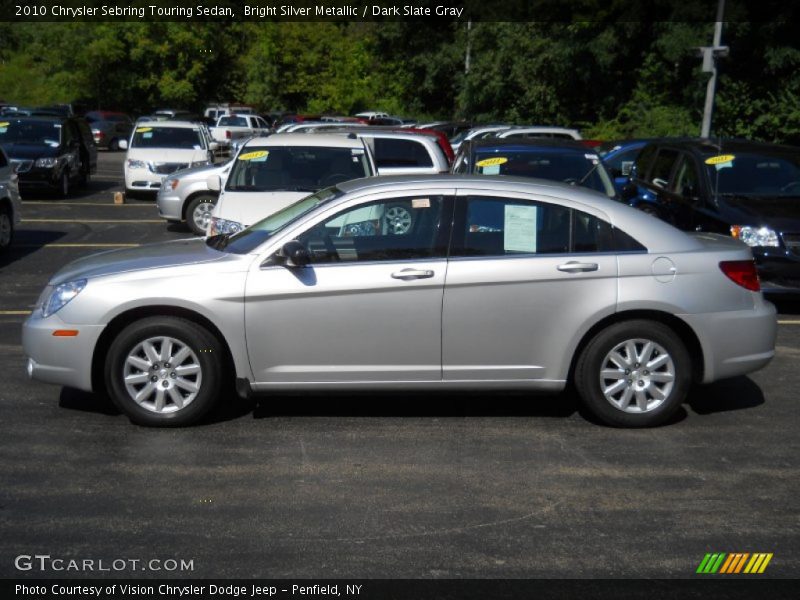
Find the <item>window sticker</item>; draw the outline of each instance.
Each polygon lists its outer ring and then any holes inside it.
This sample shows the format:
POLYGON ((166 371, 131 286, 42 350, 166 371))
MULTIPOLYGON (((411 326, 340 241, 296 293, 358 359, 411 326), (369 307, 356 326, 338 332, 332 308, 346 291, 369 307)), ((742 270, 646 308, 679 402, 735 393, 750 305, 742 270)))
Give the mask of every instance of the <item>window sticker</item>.
POLYGON ((0 134, 3 134, 7 132, 7 127, 2 127, 4 126, 0 125, 0 134))
POLYGON ((10 122, 0 122, 0 128, 7 128, 10 124, 10 122))
POLYGON ((504 213, 504 251, 534 253, 537 249, 537 206, 506 205, 504 213))
POLYGON ((500 173, 500 165, 493 165, 489 166, 483 167, 482 172, 483 175, 499 175, 500 173))
POLYGON ((266 162, 269 152, 261 150, 263 151, 255 151, 242 154, 238 157, 239 160, 261 162, 266 162))
POLYGON ((426 198, 421 199, 412 199, 412 209, 430 208, 431 204, 430 203, 430 199, 426 198))
MULTIPOLYGON (((481 168, 498 166, 508 162, 508 157, 493 157, 491 158, 484 159, 475 163, 475 166, 481 168)), ((486 173, 486 171, 483 172, 486 173)))
POLYGON ((716 156, 710 157, 705 160, 705 164, 710 165, 716 165, 726 163, 731 163, 735 159, 735 155, 720 155, 716 156))
POLYGON ((149 139, 153 137, 153 132, 151 131, 150 131, 143 133, 142 136, 145 139, 149 139))
POLYGON ((144 133, 151 132, 152 130, 152 128, 148 127, 141 127, 136 129, 136 133, 144 133))

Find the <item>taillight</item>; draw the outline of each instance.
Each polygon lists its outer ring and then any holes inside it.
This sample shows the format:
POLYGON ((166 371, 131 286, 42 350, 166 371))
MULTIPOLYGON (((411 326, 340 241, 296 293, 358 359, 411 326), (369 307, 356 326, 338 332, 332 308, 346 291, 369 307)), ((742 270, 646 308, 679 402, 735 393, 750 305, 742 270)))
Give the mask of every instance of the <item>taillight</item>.
POLYGON ((744 261, 724 261, 719 264, 721 270, 727 277, 737 284, 751 291, 760 291, 760 284, 755 263, 753 260, 748 261, 744 261))
POLYGON ((230 130, 227 130, 225 131, 226 139, 231 139, 232 135, 230 130))

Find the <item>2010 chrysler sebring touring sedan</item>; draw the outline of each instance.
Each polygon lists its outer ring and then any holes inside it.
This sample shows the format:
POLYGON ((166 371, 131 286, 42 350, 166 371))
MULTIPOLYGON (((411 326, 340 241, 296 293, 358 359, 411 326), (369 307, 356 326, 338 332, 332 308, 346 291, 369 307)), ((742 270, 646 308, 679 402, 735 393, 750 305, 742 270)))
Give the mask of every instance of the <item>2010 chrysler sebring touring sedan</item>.
POLYGON ((775 352, 776 320, 774 307, 763 299, 749 247, 721 234, 686 234, 657 219, 591 191, 559 183, 505 177, 439 176, 375 178, 349 181, 313 194, 236 234, 176 241, 98 254, 73 262, 54 275, 24 327, 23 337, 29 373, 34 379, 89 390, 104 390, 135 423, 159 426, 184 425, 198 420, 220 396, 224 381, 235 376, 239 393, 287 390, 372 389, 516 389, 557 392, 572 379, 585 405, 602 421, 616 426, 651 426, 664 422, 680 406, 691 382, 709 382, 754 371, 766 365, 775 352), (408 207, 408 222, 395 223, 393 207, 408 207))

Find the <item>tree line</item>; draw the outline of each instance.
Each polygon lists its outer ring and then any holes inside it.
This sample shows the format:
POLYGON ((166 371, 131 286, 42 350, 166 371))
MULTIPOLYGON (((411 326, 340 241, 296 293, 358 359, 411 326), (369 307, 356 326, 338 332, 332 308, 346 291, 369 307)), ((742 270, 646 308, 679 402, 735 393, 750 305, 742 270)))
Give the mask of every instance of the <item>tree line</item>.
MULTIPOLYGON (((240 100, 266 111, 330 112, 347 114, 370 109, 421 118, 461 118, 484 122, 505 122, 578 126, 588 135, 602 139, 699 134, 708 73, 702 73, 696 47, 711 45, 712 22, 433 22, 239 22, 13 23, 0 23, 0 98, 27 106, 83 100, 94 107, 143 114, 160 107, 200 109, 210 101, 240 100)), ((800 45, 793 22, 726 22, 722 37, 731 54, 720 61, 712 134, 800 144, 800 45)))

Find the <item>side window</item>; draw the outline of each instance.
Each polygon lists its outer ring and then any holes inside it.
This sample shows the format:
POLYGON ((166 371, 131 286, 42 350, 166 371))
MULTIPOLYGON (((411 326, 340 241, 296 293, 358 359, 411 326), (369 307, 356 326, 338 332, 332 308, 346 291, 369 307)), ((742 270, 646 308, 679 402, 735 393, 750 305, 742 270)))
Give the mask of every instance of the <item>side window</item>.
POLYGON ((688 199, 697 197, 698 193, 699 177, 696 166, 691 158, 687 155, 683 155, 677 168, 674 181, 671 189, 676 193, 688 199))
POLYGON ((678 151, 669 149, 661 149, 658 153, 652 171, 649 176, 649 180, 652 184, 665 189, 670 186, 670 177, 674 165, 678 157, 678 151))
POLYGON ((417 196, 382 200, 347 209, 324 222, 318 224, 297 238, 307 248, 312 257, 312 264, 376 261, 394 261, 446 257, 447 245, 446 233, 447 227, 440 227, 445 210, 445 199, 441 196, 417 196))
POLYGON ((376 164, 378 168, 393 167, 433 167, 433 162, 426 148, 422 143, 410 140, 397 139, 375 138, 374 143, 376 164))
POLYGON ((7 161, 6 156, 2 150, 0 150, 0 168, 5 167, 9 164, 7 161))
POLYGON ((580 254, 622 251, 646 251, 643 246, 619 230, 615 230, 609 223, 591 214, 558 205, 507 198, 469 197, 456 218, 452 256, 503 256, 525 254, 558 254, 571 253, 580 254))
POLYGON ((468 173, 468 152, 459 153, 456 158, 453 167, 453 173, 459 174, 463 174, 468 173))
POLYGON ((637 178, 641 179, 645 179, 647 175, 657 151, 657 146, 649 145, 644 148, 639 154, 634 163, 637 178))

